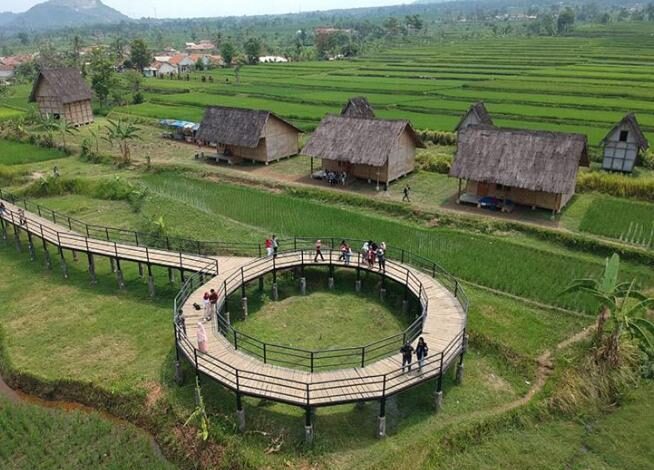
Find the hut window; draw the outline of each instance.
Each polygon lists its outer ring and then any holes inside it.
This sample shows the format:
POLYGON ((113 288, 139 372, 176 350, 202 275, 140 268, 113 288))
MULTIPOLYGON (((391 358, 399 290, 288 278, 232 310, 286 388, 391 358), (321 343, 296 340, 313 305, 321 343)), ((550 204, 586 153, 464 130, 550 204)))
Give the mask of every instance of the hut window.
POLYGON ((626 130, 622 130, 624 131, 620 131, 619 140, 621 142, 627 142, 629 132, 626 130))

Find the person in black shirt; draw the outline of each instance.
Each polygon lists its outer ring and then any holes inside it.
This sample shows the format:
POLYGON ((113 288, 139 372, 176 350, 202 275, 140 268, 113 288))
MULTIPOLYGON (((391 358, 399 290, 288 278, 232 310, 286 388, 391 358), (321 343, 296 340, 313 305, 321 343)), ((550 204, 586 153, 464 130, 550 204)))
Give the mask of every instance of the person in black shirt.
POLYGON ((414 351, 414 349, 408 341, 401 347, 400 351, 402 355, 402 371, 404 372, 406 367, 408 367, 408 372, 412 371, 411 370, 412 355, 414 351))
POLYGON ((422 371, 423 366, 428 353, 428 347, 423 337, 420 337, 417 346, 415 350, 417 359, 419 364, 419 371, 422 371))

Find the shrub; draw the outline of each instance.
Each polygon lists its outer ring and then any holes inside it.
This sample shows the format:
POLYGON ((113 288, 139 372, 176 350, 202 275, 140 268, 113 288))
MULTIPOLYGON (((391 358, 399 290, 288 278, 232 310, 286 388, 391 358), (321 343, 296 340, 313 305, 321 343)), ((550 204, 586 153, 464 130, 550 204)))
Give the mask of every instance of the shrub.
POLYGON ((456 133, 424 130, 418 132, 419 137, 426 143, 430 142, 436 145, 442 145, 451 146, 456 144, 456 133))
POLYGON ((419 169, 425 171, 443 174, 449 174, 452 162, 452 158, 448 156, 440 155, 433 155, 423 154, 417 157, 416 162, 419 169))
POLYGON ((641 163, 643 167, 654 170, 654 150, 647 150, 641 157, 641 163))

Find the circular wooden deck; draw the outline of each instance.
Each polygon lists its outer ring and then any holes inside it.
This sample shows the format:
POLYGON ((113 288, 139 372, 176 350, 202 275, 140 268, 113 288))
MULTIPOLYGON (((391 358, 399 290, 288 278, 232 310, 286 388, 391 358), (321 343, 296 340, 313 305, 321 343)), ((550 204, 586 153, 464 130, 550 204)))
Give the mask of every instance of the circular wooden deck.
POLYGON ((186 335, 177 327, 179 349, 199 371, 238 393, 306 407, 316 407, 384 398, 439 376, 452 364, 465 348, 466 305, 432 276, 407 265, 388 260, 384 274, 389 279, 404 285, 419 299, 423 310, 422 335, 429 346, 429 355, 420 374, 414 361, 412 372, 402 372, 399 348, 396 354, 360 367, 351 367, 335 370, 310 372, 267 363, 239 349, 220 332, 215 317, 209 323, 203 320, 203 311, 194 309, 193 303, 202 304, 203 293, 212 288, 219 292, 219 307, 225 303, 225 291, 229 294, 239 291, 242 283, 247 283, 273 271, 306 266, 320 266, 368 270, 379 273, 377 269, 370 269, 355 255, 349 265, 338 259, 338 252, 324 252, 326 261, 313 262, 313 252, 300 250, 281 253, 277 258, 219 258, 220 274, 193 290, 179 308, 185 320, 186 335), (203 322, 208 333, 208 350, 204 354, 195 348, 198 322, 203 322))

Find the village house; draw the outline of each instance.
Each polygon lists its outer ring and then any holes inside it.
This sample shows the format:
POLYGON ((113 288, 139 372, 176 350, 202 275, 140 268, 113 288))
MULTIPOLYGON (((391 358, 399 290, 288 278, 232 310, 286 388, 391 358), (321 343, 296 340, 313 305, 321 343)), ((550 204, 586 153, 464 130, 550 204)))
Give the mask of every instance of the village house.
POLYGON ((353 98, 344 106, 341 116, 328 115, 321 122, 302 151, 302 155, 321 159, 323 172, 344 172, 349 177, 354 177, 366 180, 370 183, 375 182, 378 188, 382 183, 386 187, 393 181, 412 172, 415 167, 416 147, 425 148, 408 121, 375 119, 373 110, 364 98, 353 98))
POLYGON ((31 102, 36 102, 41 115, 54 117, 56 119, 63 119, 77 126, 88 124, 94 121, 91 102, 92 94, 91 90, 83 78, 79 69, 73 68, 60 68, 56 69, 42 69, 36 79, 29 100, 31 102))
POLYGON ((217 147, 217 159, 227 159, 231 162, 244 159, 267 163, 298 154, 299 148, 299 140, 300 130, 288 122, 268 111, 215 106, 207 108, 196 137, 198 143, 217 147))
POLYGON ((7 82, 13 79, 15 75, 15 68, 11 66, 3 65, 5 64, 0 63, 0 83, 5 82, 7 82))
POLYGON ((189 54, 205 54, 209 55, 213 54, 216 50, 216 45, 207 40, 202 40, 198 43, 190 42, 185 42, 185 51, 189 54))
POLYGON ((261 56, 258 58, 258 62, 261 63, 287 63, 290 61, 286 58, 281 56, 272 56, 268 55, 270 56, 261 56))
POLYGON ((341 109, 341 116, 348 117, 357 118, 374 119, 375 115, 374 110, 365 97, 355 97, 350 99, 349 99, 345 106, 341 109))
POLYGON ((548 209, 558 213, 574 195, 579 165, 588 166, 587 139, 585 135, 500 128, 488 126, 470 126, 459 131, 456 153, 449 176, 459 178, 458 202, 466 202, 478 204, 485 198, 495 198, 505 204, 517 204, 548 209), (462 192, 462 184, 465 180, 465 192, 462 192))
POLYGON ((468 127, 477 125, 494 126, 493 122, 483 102, 477 102, 471 106, 461 119, 453 131, 457 132, 468 127))
POLYGON ((649 148, 648 142, 638 123, 634 113, 629 113, 619 122, 613 127, 601 142, 603 149, 603 169, 611 171, 618 171, 628 173, 632 172, 634 167, 637 163, 640 155, 649 148))

